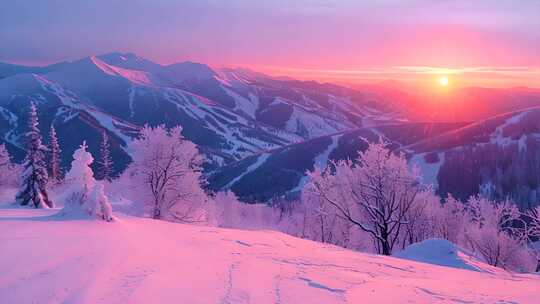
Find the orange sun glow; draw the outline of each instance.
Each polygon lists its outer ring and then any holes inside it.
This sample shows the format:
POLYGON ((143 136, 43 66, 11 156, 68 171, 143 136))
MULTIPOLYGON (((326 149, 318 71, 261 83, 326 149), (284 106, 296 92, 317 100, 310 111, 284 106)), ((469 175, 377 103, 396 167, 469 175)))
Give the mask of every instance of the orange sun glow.
POLYGON ((449 80, 447 76, 443 76, 439 77, 437 81, 440 86, 445 87, 449 85, 449 80))

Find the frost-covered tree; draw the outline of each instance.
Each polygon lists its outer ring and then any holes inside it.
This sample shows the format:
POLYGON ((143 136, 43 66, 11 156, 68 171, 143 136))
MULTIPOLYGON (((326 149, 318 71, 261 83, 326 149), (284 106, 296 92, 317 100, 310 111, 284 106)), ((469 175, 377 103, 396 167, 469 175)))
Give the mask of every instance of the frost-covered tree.
POLYGON ((71 195, 70 201, 74 201, 82 205, 85 203, 96 182, 91 167, 90 167, 94 160, 91 154, 87 150, 88 147, 84 141, 78 149, 74 152, 70 170, 67 173, 65 179, 65 183, 69 188, 71 195))
POLYGON ((22 206, 31 204, 36 208, 51 208, 55 206, 49 198, 46 190, 48 177, 45 161, 45 153, 46 149, 42 143, 42 137, 39 128, 39 124, 36 105, 33 102, 30 107, 28 126, 28 131, 26 135, 26 146, 27 154, 23 165, 24 167, 22 187, 17 195, 17 200, 22 206))
POLYGON ((240 202, 234 193, 230 191, 225 192, 217 192, 214 198, 215 206, 214 211, 215 223, 218 227, 244 229, 275 229, 279 218, 279 210, 264 204, 251 204, 240 202))
POLYGON ((529 220, 528 233, 529 239, 531 242, 530 246, 531 252, 536 258, 536 272, 540 272, 540 206, 529 210, 526 215, 528 222, 529 220))
POLYGON ((57 183, 61 181, 62 175, 60 165, 60 159, 61 151, 60 146, 58 142, 56 131, 52 124, 49 133, 49 170, 50 176, 49 174, 50 179, 53 183, 57 183))
POLYGON ((328 243, 348 248, 350 248, 354 230, 351 221, 346 220, 337 212, 335 207, 327 202, 323 197, 310 191, 303 191, 301 199, 294 208, 294 216, 299 217, 299 221, 301 232, 302 237, 317 241, 324 243, 328 243))
POLYGON ((347 221, 370 236, 376 252, 385 255, 390 255, 402 236, 407 222, 407 215, 414 203, 417 195, 421 190, 421 186, 417 172, 409 168, 404 155, 395 155, 388 150, 382 142, 377 144, 370 144, 367 150, 361 153, 356 162, 346 161, 340 161, 333 164, 327 169, 323 171, 316 170, 309 174, 310 181, 303 190, 321 199, 326 205, 330 206, 329 210, 343 220, 347 221))
POLYGON ((472 197, 467 201, 468 220, 471 225, 466 225, 464 233, 465 245, 484 260, 488 264, 510 270, 521 271, 531 271, 536 265, 533 255, 527 250, 526 243, 528 238, 521 224, 521 215, 516 205, 509 201, 496 202, 480 197, 472 197))
POLYGON ((97 178, 101 180, 106 180, 110 182, 113 178, 112 173, 113 163, 112 158, 110 152, 110 147, 109 138, 105 130, 102 133, 100 147, 100 159, 98 163, 98 174, 97 178))
POLYGON ((438 209, 437 224, 437 231, 435 235, 438 237, 446 239, 455 244, 461 243, 461 238, 463 235, 463 229, 465 228, 466 212, 464 204, 450 195, 445 201, 443 205, 438 209))
POLYGON ((104 187, 94 179, 93 172, 91 168, 93 161, 92 155, 88 152, 86 142, 85 142, 73 153, 73 160, 71 164, 71 168, 66 175, 65 184, 68 188, 70 192, 65 203, 64 212, 72 214, 81 214, 87 216, 96 217, 108 221, 113 221, 112 208, 104 191, 104 187))
POLYGON ((440 197, 436 195, 430 187, 418 193, 411 206, 408 212, 405 213, 404 220, 404 233, 402 238, 402 246, 403 250, 406 246, 431 238, 436 237, 439 231, 441 210, 442 206, 440 201, 440 197))
POLYGON ((9 186, 10 187, 18 186, 20 174, 20 166, 13 163, 7 150, 3 144, 0 147, 0 188, 9 186))
POLYGON ((131 142, 129 148, 132 153, 133 161, 124 173, 129 180, 130 188, 137 191, 137 200, 142 201, 146 214, 155 219, 163 219, 191 223, 204 222, 208 220, 208 212, 204 209, 209 200, 201 187, 201 167, 202 159, 195 145, 182 136, 182 127, 176 127, 169 130, 162 126, 152 127, 146 126, 141 130, 139 138, 131 142))

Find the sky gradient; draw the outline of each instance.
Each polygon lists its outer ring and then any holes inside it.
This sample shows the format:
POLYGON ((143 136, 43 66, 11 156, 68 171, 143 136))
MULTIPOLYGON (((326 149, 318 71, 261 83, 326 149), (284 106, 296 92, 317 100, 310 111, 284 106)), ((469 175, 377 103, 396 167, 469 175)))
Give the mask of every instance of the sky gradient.
POLYGON ((114 51, 133 52, 141 56, 163 64, 188 60, 220 66, 247 66, 270 73, 309 79, 334 80, 345 82, 392 79, 403 80, 426 80, 435 74, 447 73, 453 75, 454 82, 479 85, 510 86, 518 85, 540 87, 540 1, 480 0, 413 0, 409 1, 387 0, 370 1, 348 0, 335 1, 319 0, 150 0, 95 0, 91 1, 41 0, 37 1, 10 1, 3 3, 0 12, 0 61, 27 64, 40 65, 114 51))

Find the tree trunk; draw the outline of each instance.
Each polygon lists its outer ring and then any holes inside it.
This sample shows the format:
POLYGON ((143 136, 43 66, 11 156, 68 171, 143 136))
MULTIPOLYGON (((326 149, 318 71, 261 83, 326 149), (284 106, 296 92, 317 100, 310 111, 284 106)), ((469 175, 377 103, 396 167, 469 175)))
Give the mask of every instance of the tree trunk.
POLYGON ((153 219, 160 219, 161 217, 161 213, 159 209, 160 208, 155 208, 154 211, 153 215, 153 219))
POLYGON ((384 240, 383 242, 382 240, 382 254, 388 256, 392 255, 391 254, 390 247, 388 241, 384 240))

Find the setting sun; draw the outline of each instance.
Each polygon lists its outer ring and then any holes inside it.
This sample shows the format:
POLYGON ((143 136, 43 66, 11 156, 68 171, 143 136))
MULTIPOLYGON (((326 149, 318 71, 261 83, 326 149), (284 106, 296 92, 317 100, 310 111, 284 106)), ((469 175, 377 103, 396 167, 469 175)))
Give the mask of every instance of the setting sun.
POLYGON ((439 85, 444 87, 448 86, 449 82, 449 81, 448 77, 444 76, 440 76, 442 77, 438 78, 438 83, 439 85))

